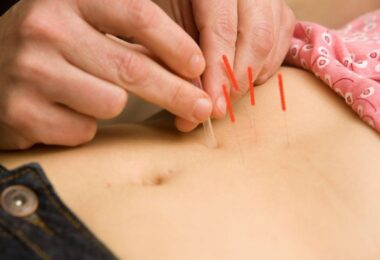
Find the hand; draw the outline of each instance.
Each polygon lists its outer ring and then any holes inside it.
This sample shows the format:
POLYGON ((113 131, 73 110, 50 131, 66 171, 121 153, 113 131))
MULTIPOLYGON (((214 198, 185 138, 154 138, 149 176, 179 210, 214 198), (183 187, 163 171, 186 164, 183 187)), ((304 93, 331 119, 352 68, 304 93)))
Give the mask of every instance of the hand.
MULTIPOLYGON (((283 0, 179 0, 175 1, 161 0, 154 0, 167 10, 171 10, 172 16, 182 26, 197 40, 199 36, 199 43, 205 56, 207 65, 203 79, 205 89, 212 99, 214 104, 213 117, 222 118, 226 113, 226 106, 221 85, 230 82, 228 78, 222 63, 222 55, 226 54, 232 64, 241 89, 239 93, 231 88, 232 98, 236 100, 248 91, 247 67, 252 66, 254 70, 256 84, 263 83, 278 70, 284 59, 289 48, 295 21, 295 17, 283 0)), ((177 127, 185 132, 193 130, 197 125, 179 118, 177 122, 177 127)))
POLYGON ((203 72, 205 63, 202 53, 195 41, 157 6, 149 0, 115 0, 111 1, 93 0, 31 0, 20 2, 0 18, 0 149, 25 149, 37 143, 74 146, 87 142, 93 138, 97 129, 96 119, 108 119, 117 116, 124 108, 127 101, 127 90, 166 109, 179 117, 196 124, 201 122, 211 115, 212 105, 208 95, 182 78, 195 78, 203 72), (106 35, 106 33, 132 39, 143 47, 139 48, 131 44, 123 44, 106 35), (144 53, 149 53, 160 61, 156 61, 144 53))

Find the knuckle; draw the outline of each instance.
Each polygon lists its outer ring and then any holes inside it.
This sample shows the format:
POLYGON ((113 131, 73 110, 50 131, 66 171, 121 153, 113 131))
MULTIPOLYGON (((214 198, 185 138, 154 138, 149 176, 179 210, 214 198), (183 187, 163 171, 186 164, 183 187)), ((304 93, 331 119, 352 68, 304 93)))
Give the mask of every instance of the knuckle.
POLYGON ((13 63, 13 71, 15 74, 14 76, 18 78, 31 80, 29 79, 33 78, 36 79, 40 78, 45 78, 49 75, 45 67, 41 64, 40 63, 39 59, 33 54, 27 51, 22 51, 14 58, 13 63))
POLYGON ((27 131, 29 130, 31 126, 29 122, 32 121, 26 111, 28 111, 28 110, 25 106, 25 102, 14 96, 9 98, 7 107, 4 112, 4 121, 13 128, 19 130, 23 131, 27 131))
POLYGON ((183 86, 175 86, 174 90, 172 91, 171 95, 168 95, 168 99, 166 101, 166 106, 169 107, 178 107, 180 106, 182 102, 181 101, 183 100, 184 88, 183 86))
POLYGON ((20 51, 14 59, 12 64, 14 68, 18 73, 19 71, 21 76, 26 70, 33 66, 34 61, 30 56, 28 52, 24 51, 20 51))
POLYGON ((132 21, 135 23, 135 29, 140 30, 149 28, 153 27, 157 24, 157 20, 158 16, 157 10, 153 4, 149 1, 143 0, 129 0, 128 5, 128 11, 132 21))
POLYGON ((37 22, 38 22, 40 18, 37 11, 34 8, 27 13, 21 22, 19 31, 21 35, 27 37, 33 34, 36 29, 37 31, 37 22))
POLYGON ((139 54, 131 52, 127 52, 129 53, 126 53, 122 56, 115 59, 118 76, 118 77, 122 84, 129 83, 138 83, 142 81, 143 81, 146 76, 146 72, 147 72, 142 58, 139 54))
POLYGON ((22 21, 20 27, 20 33, 22 37, 29 38, 39 38, 37 39, 46 38, 51 38, 59 35, 53 19, 51 19, 51 16, 45 12, 37 8, 32 8, 22 21))

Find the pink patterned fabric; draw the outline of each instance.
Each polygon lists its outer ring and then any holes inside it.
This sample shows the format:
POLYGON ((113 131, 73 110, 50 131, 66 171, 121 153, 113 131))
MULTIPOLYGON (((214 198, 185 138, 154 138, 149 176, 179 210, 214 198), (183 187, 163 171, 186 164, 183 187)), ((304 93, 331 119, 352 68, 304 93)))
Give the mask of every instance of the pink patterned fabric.
POLYGON ((330 30, 320 25, 306 22, 298 22, 294 34, 291 47, 286 59, 287 63, 312 71, 315 75, 321 79, 337 93, 344 98, 347 104, 352 107, 365 122, 375 129, 380 133, 380 9, 374 12, 358 18, 341 30, 330 30))

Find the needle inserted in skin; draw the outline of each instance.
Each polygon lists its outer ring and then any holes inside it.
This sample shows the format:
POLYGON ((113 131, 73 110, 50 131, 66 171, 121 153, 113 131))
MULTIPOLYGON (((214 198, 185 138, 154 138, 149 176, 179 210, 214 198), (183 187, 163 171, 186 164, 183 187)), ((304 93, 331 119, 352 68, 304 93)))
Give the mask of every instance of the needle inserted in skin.
POLYGON ((281 103, 282 111, 285 112, 286 112, 287 107, 286 106, 285 92, 284 91, 283 78, 281 73, 278 74, 279 92, 280 90, 281 103))
MULTIPOLYGON (((218 143, 216 139, 212 124, 211 118, 208 118, 204 123, 203 121, 203 126, 206 137, 208 143, 208 147, 211 148, 216 148, 218 147, 218 143)), ((192 81, 195 86, 203 90, 204 90, 202 83, 200 78, 198 78, 192 81)))
POLYGON ((229 95, 228 90, 226 85, 221 86, 223 87, 223 91, 226 101, 227 107, 232 123, 235 123, 236 121, 236 120, 233 109, 232 103, 229 95))
POLYGON ((256 102, 255 97, 253 75, 253 71, 252 67, 249 67, 248 70, 248 80, 250 95, 251 101, 251 105, 254 106, 255 106, 256 102))
POLYGON ((284 114, 284 122, 286 130, 287 145, 289 146, 290 142, 289 141, 289 135, 288 124, 286 114, 287 109, 286 102, 284 86, 283 81, 283 77, 281 73, 278 74, 278 79, 279 89, 281 101, 281 108, 284 114))
MULTIPOLYGON (((256 105, 256 101, 254 85, 254 79, 253 70, 251 66, 249 66, 248 69, 248 82, 249 86, 248 86, 250 94, 250 98, 252 107, 253 107, 256 105)), ((257 134, 255 118, 255 112, 253 108, 252 115, 250 112, 250 117, 251 125, 253 129, 253 131, 255 143, 257 143, 257 134)))
POLYGON ((228 75, 231 81, 232 85, 235 89, 237 91, 241 90, 240 89, 232 68, 230 64, 226 55, 223 55, 222 57, 225 68, 228 75))

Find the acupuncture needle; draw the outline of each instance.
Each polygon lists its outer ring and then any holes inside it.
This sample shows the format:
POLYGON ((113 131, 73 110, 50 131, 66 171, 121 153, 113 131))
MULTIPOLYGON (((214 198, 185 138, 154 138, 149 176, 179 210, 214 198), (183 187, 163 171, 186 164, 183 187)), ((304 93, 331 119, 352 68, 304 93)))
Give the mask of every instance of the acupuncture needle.
POLYGON ((289 132, 287 118, 287 109, 285 93, 283 79, 283 77, 281 73, 280 72, 277 76, 278 78, 278 82, 280 95, 281 101, 281 108, 283 112, 284 116, 284 122, 286 131, 287 145, 288 147, 289 145, 289 132))
MULTIPOLYGON (((249 86, 248 86, 250 94, 251 106, 254 108, 256 105, 256 99, 254 85, 253 69, 250 65, 248 68, 248 82, 249 86)), ((250 118, 251 126, 253 127, 254 137, 255 143, 257 143, 257 133, 256 126, 255 113, 255 109, 253 109, 252 111, 252 115, 250 112, 250 118)))
MULTIPOLYGON (((218 145, 213 128, 212 122, 210 116, 204 123, 203 121, 203 126, 206 137, 208 143, 208 147, 213 149, 218 147, 218 145)), ((195 86, 203 90, 204 90, 202 82, 200 77, 198 78, 197 78, 192 81, 195 86)))

